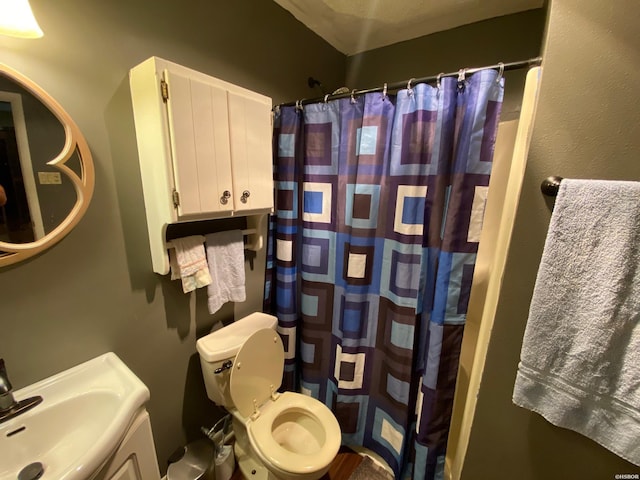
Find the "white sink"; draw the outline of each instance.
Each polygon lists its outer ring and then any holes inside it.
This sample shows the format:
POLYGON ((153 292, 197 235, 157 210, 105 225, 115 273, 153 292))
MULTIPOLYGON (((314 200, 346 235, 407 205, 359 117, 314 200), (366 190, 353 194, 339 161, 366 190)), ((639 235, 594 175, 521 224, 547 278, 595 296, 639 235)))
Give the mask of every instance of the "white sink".
POLYGON ((33 463, 41 463, 44 468, 42 479, 61 480, 86 480, 95 475, 120 444, 135 415, 149 399, 149 390, 114 353, 108 353, 15 392, 16 400, 39 395, 43 397, 43 401, 32 409, 10 420, 0 424, 0 480, 15 480, 23 469, 33 463))

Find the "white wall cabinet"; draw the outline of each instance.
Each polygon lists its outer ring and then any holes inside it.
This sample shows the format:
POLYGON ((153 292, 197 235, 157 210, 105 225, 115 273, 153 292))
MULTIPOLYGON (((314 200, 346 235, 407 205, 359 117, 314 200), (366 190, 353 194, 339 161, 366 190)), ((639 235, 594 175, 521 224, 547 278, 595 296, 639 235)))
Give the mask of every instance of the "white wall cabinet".
POLYGON ((153 56, 130 71, 130 84, 151 251, 154 271, 164 274, 169 272, 166 241, 166 227, 169 223, 203 220, 240 215, 264 214, 273 210, 272 138, 271 98, 199 72, 153 56))

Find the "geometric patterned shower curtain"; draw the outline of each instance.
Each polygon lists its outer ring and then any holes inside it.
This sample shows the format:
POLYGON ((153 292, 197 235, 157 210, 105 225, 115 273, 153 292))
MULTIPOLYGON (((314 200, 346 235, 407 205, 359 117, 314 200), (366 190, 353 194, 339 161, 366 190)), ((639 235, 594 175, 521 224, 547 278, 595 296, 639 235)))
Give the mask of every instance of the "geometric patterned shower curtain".
POLYGON ((363 446, 379 454, 391 466, 397 478, 435 479, 442 474, 461 340, 484 209, 504 85, 504 81, 495 70, 482 70, 463 80, 443 77, 437 86, 419 84, 386 97, 379 93, 297 107, 283 107, 275 114, 274 135, 275 214, 271 219, 265 292, 265 310, 276 314, 285 347, 285 388, 309 394, 330 406, 341 426, 344 444, 363 446))

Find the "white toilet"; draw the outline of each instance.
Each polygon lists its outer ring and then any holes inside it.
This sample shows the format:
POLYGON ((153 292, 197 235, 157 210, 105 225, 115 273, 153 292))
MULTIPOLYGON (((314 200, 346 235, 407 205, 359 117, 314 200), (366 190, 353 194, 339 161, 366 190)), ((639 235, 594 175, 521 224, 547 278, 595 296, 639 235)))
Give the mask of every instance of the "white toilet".
POLYGON ((236 440, 234 448, 237 461, 246 479, 317 480, 327 472, 340 447, 341 439, 340 427, 334 415, 324 404, 308 396, 292 392, 278 393, 277 389, 281 386, 284 363, 284 349, 279 335, 276 331, 277 319, 271 315, 255 312, 198 340, 197 345, 208 397, 217 404, 224 407, 232 413, 236 440))

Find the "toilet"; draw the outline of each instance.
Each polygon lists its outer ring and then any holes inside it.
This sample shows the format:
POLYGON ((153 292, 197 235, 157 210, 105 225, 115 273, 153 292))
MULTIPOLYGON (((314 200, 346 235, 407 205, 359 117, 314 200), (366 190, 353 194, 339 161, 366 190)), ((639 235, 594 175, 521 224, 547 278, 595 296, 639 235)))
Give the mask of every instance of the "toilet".
POLYGON ((292 392, 277 393, 282 381, 284 362, 284 350, 280 335, 276 332, 277 318, 257 311, 198 340, 197 344, 207 395, 211 400, 231 413, 236 441, 234 447, 236 459, 245 478, 260 480, 317 480, 326 473, 341 444, 341 431, 335 416, 324 404, 308 396, 292 392))

